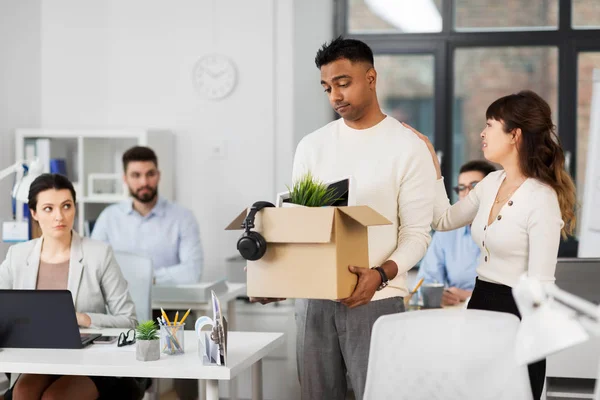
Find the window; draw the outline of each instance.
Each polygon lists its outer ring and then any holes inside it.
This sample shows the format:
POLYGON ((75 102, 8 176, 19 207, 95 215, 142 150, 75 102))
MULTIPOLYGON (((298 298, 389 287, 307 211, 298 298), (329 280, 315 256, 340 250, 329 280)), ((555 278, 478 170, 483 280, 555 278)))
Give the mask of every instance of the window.
POLYGON ((385 113, 399 120, 407 123, 426 134, 432 135, 434 130, 433 122, 435 118, 434 107, 434 55, 380 55, 375 57, 375 66, 378 73, 377 91, 380 105, 385 113))
POLYGON ((455 0, 455 30, 460 31, 478 31, 519 30, 552 30, 558 28, 558 0, 510 0, 506 1, 488 0, 455 0))
POLYGON ((525 89, 531 89, 548 101, 553 111, 555 124, 556 124, 557 96, 558 81, 557 76, 558 52, 556 48, 548 47, 491 47, 487 48, 468 48, 456 50, 454 61, 454 99, 461 99, 461 109, 457 111, 463 121, 462 125, 454 124, 453 139, 454 143, 462 143, 457 152, 453 156, 452 176, 454 184, 461 165, 465 162, 483 158, 480 134, 485 125, 485 114, 488 106, 498 98, 525 89))
POLYGON ((374 33, 389 32, 404 33, 427 32, 440 32, 442 28, 441 6, 442 0, 350 0, 348 4, 348 27, 350 33, 374 33))
POLYGON ((578 29, 600 29, 600 1, 596 0, 572 0, 572 27, 578 29))
POLYGON ((579 54, 578 59, 577 101, 577 170, 576 183, 578 194, 578 198, 582 203, 583 197, 583 190, 585 183, 587 160, 589 131, 590 127, 593 74, 594 69, 600 70, 600 52, 584 52, 579 54))

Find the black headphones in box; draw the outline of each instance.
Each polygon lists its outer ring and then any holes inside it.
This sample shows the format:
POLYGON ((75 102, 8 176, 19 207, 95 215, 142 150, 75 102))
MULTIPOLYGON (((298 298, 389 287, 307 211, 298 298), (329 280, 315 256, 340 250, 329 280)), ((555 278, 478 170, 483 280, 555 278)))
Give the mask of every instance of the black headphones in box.
POLYGON ((250 261, 255 261, 261 258, 265 253, 267 249, 267 243, 263 236, 260 233, 250 230, 255 227, 254 223, 256 214, 264 208, 271 207, 275 207, 275 205, 269 202, 264 201, 260 201, 253 204, 245 220, 242 225, 245 231, 239 239, 237 243, 237 249, 243 258, 250 261))

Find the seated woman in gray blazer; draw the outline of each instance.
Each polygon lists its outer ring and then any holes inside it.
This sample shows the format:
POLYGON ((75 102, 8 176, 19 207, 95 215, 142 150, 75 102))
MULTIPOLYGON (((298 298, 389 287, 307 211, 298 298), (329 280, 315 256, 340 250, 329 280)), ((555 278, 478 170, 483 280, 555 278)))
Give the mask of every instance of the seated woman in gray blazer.
MULTIPOLYGON (((41 238, 11 246, 5 260, 0 266, 0 289, 68 289, 72 294, 78 325, 84 328, 134 328, 137 324, 134 304, 128 291, 128 286, 109 246, 102 242, 79 236, 73 229, 76 207, 76 195, 72 184, 66 177, 56 174, 43 174, 34 180, 30 188, 28 204, 33 218, 38 222, 42 233, 41 238)), ((132 398, 142 397, 138 382, 131 378, 38 375, 25 374, 19 377, 11 393, 5 394, 5 399, 38 399, 43 398, 70 399, 122 398, 125 393, 130 393, 132 398)))

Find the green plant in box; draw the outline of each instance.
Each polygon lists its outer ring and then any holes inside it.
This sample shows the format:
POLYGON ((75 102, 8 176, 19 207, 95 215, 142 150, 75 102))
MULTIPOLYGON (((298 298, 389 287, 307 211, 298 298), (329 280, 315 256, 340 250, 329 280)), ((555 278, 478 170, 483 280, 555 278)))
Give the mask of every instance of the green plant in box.
POLYGON ((295 204, 310 207, 320 207, 329 205, 337 200, 335 190, 334 188, 330 188, 324 183, 315 178, 310 172, 308 172, 295 182, 291 188, 287 187, 289 194, 289 202, 295 204))
POLYGON ((139 324, 137 328, 136 339, 139 340, 155 340, 159 339, 158 333, 158 329, 153 320, 149 320, 139 324))

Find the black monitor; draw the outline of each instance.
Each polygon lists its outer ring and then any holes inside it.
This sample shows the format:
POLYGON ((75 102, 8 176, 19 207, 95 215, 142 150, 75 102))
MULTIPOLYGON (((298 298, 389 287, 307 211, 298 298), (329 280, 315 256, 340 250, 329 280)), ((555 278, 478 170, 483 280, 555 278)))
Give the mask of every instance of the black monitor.
POLYGON ((555 274, 556 280, 556 284, 559 288, 582 298, 595 304, 600 305, 600 258, 559 258, 558 261, 555 274))

